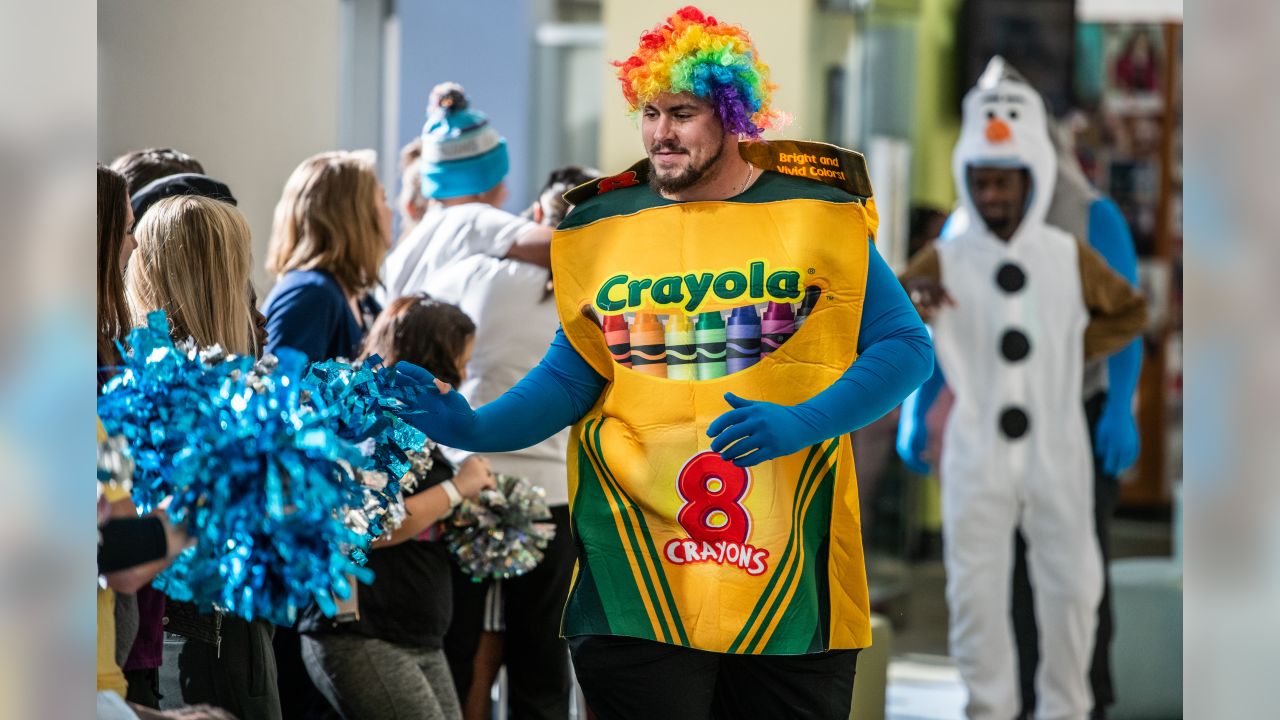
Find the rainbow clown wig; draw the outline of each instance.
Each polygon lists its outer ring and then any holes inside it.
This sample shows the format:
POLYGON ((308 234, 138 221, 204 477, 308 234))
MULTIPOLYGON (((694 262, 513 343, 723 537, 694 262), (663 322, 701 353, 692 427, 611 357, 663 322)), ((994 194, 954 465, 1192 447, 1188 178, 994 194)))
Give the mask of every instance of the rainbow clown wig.
POLYGON ((770 108, 772 86, 768 81, 769 69, 759 59, 746 30, 740 26, 723 23, 692 6, 686 6, 641 36, 639 49, 625 61, 615 62, 625 97, 633 113, 661 93, 689 93, 710 101, 726 131, 755 139, 765 130, 778 127, 785 122, 785 115, 770 108))

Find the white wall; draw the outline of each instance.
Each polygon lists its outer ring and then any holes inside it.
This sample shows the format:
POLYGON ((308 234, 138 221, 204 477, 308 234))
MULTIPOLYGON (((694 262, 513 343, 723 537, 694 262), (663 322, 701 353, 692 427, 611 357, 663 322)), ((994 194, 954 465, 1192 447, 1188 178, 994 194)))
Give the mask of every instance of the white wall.
POLYGON ((530 187, 531 144, 533 137, 535 72, 534 53, 536 27, 551 13, 547 0, 467 0, 463 2, 445 2, 441 0, 411 0, 397 4, 400 37, 398 101, 399 105, 398 148, 422 132, 429 92, 440 81, 460 82, 471 99, 472 107, 485 113, 498 132, 507 139, 510 167, 506 180, 510 194, 504 209, 517 213, 529 205, 538 187, 530 187))
POLYGON ((338 147, 340 0, 111 0, 98 3, 98 159, 104 163, 129 150, 170 145, 199 159, 208 173, 229 185, 252 229, 254 240, 255 283, 262 297, 274 282, 263 268, 273 209, 289 173, 307 156, 338 147))

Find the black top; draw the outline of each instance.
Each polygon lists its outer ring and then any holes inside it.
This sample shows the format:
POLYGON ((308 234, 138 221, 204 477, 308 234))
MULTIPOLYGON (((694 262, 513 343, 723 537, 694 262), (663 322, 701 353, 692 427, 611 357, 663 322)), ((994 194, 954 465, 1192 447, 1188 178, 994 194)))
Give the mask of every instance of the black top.
MULTIPOLYGON (((299 632, 312 634, 343 633, 360 635, 396 643, 439 649, 452 619, 452 588, 449 553, 443 541, 427 541, 412 539, 396 545, 370 551, 367 565, 375 574, 373 585, 358 585, 359 620, 341 622, 325 617, 314 603, 304 611, 298 625, 299 632)), ((452 478, 454 471, 437 449, 432 451, 434 462, 426 477, 421 479, 411 496, 452 478)))
POLYGON ((167 555, 167 539, 161 519, 154 517, 110 519, 99 528, 101 540, 98 546, 98 573, 109 573, 125 569, 163 558, 167 555))

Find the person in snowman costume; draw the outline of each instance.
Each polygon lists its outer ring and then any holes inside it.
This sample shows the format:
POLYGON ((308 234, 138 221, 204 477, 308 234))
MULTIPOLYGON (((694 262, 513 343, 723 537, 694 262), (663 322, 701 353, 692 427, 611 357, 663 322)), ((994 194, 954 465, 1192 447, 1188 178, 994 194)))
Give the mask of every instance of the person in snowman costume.
POLYGON ((953 156, 953 171, 964 212, 974 220, 944 243, 933 243, 914 256, 902 279, 922 315, 932 326, 938 362, 955 394, 942 454, 943 522, 951 650, 969 693, 967 717, 1006 720, 1019 714, 1019 698, 1009 593, 1015 529, 1024 536, 1040 634, 1037 717, 1086 718, 1093 704, 1087 679, 1103 573, 1094 529, 1092 452, 1081 400, 1084 362, 1126 347, 1146 323, 1143 298, 1085 242, 1046 222, 1058 167, 1042 99, 1019 74, 997 56, 964 100, 961 135, 953 156))
MULTIPOLYGON (((1120 475, 1137 461, 1140 444, 1134 413, 1134 397, 1142 365, 1143 341, 1138 337, 1116 353, 1084 364, 1083 401, 1093 446, 1095 527, 1103 562, 1103 595, 1100 605, 1089 679, 1094 699, 1091 720, 1104 720, 1115 698, 1110 659, 1111 642, 1115 632, 1108 569, 1110 558, 1110 523, 1120 498, 1120 475)), ((1049 119, 1049 131, 1057 153, 1058 165, 1053 197, 1046 215, 1048 223, 1083 239, 1107 261, 1108 265, 1136 287, 1138 283, 1138 265, 1133 238, 1119 206, 1092 186, 1076 158, 1070 119, 1059 122, 1049 119)), ((1018 655, 1023 718, 1033 717, 1035 705, 1035 675, 1039 664, 1038 631, 1033 610, 1033 595, 1027 575, 1025 543, 1019 534, 1016 539, 1012 610, 1018 655)), ((900 417, 897 450, 904 463, 916 473, 930 474, 930 440, 926 419, 946 382, 941 371, 935 369, 933 376, 904 402, 900 417)), ((949 216, 938 239, 944 242, 968 228, 970 220, 966 209, 960 206, 949 216)))

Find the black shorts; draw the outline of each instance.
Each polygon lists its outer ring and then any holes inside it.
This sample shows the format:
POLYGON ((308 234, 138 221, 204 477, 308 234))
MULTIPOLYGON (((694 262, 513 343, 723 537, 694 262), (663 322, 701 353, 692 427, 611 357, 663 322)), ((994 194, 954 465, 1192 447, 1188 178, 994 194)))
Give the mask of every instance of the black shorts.
POLYGON ((773 656, 720 654, 634 638, 611 636, 582 636, 569 639, 575 671, 589 707, 599 720, 649 719, 676 720, 706 720, 710 718, 807 718, 827 720, 845 720, 849 717, 858 649, 793 656, 773 656))

